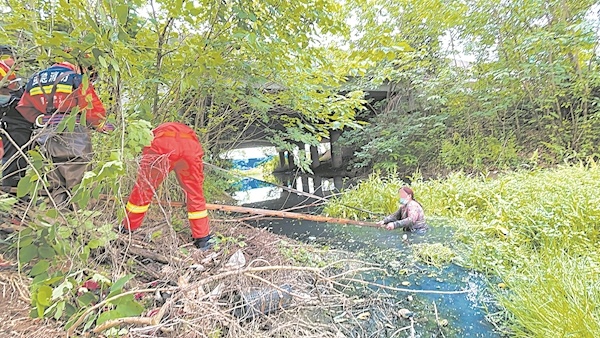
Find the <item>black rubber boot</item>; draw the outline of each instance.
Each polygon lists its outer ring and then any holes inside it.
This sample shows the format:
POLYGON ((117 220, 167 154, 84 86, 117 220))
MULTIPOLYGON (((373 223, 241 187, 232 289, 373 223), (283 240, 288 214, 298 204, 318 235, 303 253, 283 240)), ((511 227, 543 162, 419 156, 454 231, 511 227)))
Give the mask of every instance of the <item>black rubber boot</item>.
POLYGON ((131 233, 131 230, 128 229, 121 224, 118 224, 120 225, 114 227, 114 231, 115 230, 123 234, 128 235, 131 233))
POLYGON ((209 234, 208 236, 200 238, 195 239, 194 242, 195 247, 203 251, 205 251, 211 249, 213 245, 214 244, 210 241, 211 237, 209 234))

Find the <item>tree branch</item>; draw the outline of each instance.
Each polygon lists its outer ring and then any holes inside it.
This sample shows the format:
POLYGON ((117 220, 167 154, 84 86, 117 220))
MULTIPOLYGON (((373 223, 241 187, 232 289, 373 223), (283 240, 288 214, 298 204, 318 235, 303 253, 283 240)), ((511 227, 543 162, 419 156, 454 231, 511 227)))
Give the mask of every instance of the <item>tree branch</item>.
POLYGON ((111 320, 104 322, 103 324, 96 327, 91 331, 94 333, 99 333, 110 328, 124 324, 145 325, 149 325, 154 326, 159 324, 167 309, 172 304, 172 300, 170 298, 160 309, 156 315, 149 317, 128 317, 111 320))

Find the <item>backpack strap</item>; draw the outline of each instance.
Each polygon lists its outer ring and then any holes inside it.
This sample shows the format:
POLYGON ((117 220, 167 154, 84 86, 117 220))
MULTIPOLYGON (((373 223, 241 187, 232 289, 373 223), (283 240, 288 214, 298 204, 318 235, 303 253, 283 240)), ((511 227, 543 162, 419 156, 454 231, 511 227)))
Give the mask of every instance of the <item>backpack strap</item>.
POLYGON ((42 84, 40 80, 40 73, 37 74, 37 78, 38 84, 43 94, 46 99, 46 114, 52 114, 58 109, 54 107, 54 96, 56 93, 58 83, 68 76, 72 74, 77 74, 72 71, 68 71, 60 74, 55 80, 52 86, 52 91, 48 94, 46 93, 42 84))

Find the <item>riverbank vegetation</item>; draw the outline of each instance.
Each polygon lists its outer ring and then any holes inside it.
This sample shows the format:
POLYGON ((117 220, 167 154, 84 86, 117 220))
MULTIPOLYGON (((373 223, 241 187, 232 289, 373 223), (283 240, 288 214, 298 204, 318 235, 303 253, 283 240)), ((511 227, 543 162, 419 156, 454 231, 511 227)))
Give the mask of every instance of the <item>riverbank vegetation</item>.
MULTIPOLYGON (((460 264, 497 278, 502 282, 489 286, 494 292, 499 305, 506 310, 510 335, 529 337, 549 337, 557 334, 589 337, 600 336, 599 313, 597 308, 600 300, 597 275, 600 268, 597 244, 600 239, 598 197, 596 192, 600 189, 600 172, 595 161, 585 164, 565 165, 552 169, 541 169, 504 173, 492 179, 482 175, 451 174, 447 178, 426 181, 414 177, 411 185, 429 217, 435 216, 449 218, 448 224, 454 227, 457 240, 462 243, 460 264)), ((391 213, 397 208, 397 190, 401 182, 394 176, 388 178, 374 173, 365 181, 345 193, 324 210, 327 214, 362 219, 369 216, 344 206, 356 206, 376 212, 391 213)))
POLYGON ((351 46, 365 52, 370 48, 378 52, 393 50, 394 42, 405 41, 414 49, 380 61, 375 68, 365 70, 374 89, 384 78, 393 84, 388 99, 376 103, 359 117, 369 122, 368 128, 350 130, 342 135, 343 143, 354 151, 348 168, 367 174, 374 168, 385 171, 397 170, 405 175, 419 170, 427 177, 439 177, 453 171, 478 172, 555 165, 567 160, 575 162, 598 156, 599 130, 598 120, 600 93, 598 5, 596 1, 571 1, 553 2, 530 0, 522 2, 485 1, 459 2, 422 1, 416 2, 353 2, 348 10, 353 10, 361 33, 351 46))

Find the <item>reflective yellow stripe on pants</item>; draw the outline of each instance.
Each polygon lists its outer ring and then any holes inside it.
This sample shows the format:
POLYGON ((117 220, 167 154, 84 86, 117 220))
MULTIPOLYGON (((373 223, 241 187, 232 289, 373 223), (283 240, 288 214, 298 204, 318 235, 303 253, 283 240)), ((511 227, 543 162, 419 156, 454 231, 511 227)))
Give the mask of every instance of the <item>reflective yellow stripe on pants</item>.
POLYGON ((207 210, 204 210, 200 211, 188 212, 188 219, 199 219, 204 218, 208 216, 208 214, 207 210))
POLYGON ((129 212, 134 213, 146 213, 149 208, 149 204, 142 206, 135 205, 129 202, 128 202, 126 206, 126 210, 129 212))

